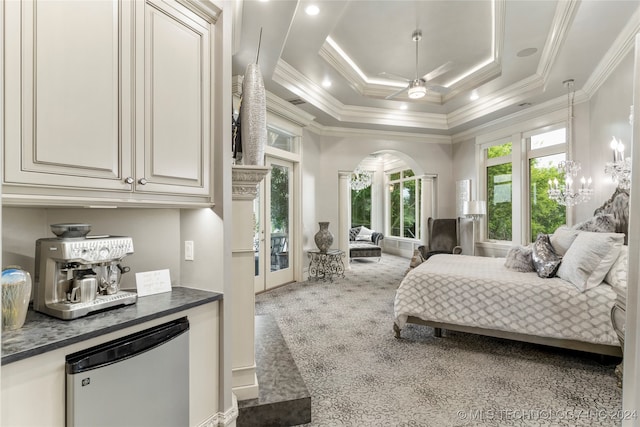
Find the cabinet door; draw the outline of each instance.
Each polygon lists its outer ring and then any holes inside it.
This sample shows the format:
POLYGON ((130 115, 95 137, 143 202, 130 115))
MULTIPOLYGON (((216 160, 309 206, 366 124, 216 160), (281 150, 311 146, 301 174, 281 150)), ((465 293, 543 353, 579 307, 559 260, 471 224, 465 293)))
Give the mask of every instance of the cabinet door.
POLYGON ((124 181, 131 173, 132 134, 131 111, 132 66, 131 49, 133 3, 124 1, 36 1, 26 0, 5 2, 5 52, 6 126, 4 183, 90 189, 131 190, 132 186, 124 181))
POLYGON ((143 64, 138 56, 138 88, 143 89, 144 93, 137 92, 137 104, 136 175, 135 191, 184 195, 209 195, 210 181, 210 53, 209 24, 177 3, 147 0, 144 4, 144 26, 137 26, 144 29, 143 64))

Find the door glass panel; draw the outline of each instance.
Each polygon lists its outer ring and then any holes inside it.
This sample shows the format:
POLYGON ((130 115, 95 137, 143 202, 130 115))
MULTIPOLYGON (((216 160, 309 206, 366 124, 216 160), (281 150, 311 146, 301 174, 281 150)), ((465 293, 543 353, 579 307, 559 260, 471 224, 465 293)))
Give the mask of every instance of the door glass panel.
POLYGON ((416 187, 417 180, 403 181, 403 222, 402 220, 403 228, 403 237, 412 238, 417 238, 416 222, 417 206, 416 202, 417 198, 417 185, 416 187))
POLYGON ((290 219, 289 216, 289 205, 290 171, 288 167, 274 164, 271 170, 270 191, 271 197, 270 218, 271 224, 270 255, 270 270, 275 271, 289 267, 288 258, 289 230, 290 219))
POLYGON ((269 146, 273 147, 290 152, 295 152, 294 141, 294 137, 286 134, 280 131, 273 128, 268 128, 267 131, 267 142, 269 146))
POLYGON ((260 271, 259 267, 260 263, 260 245, 261 233, 262 225, 260 220, 261 216, 260 214, 261 198, 260 184, 257 188, 257 194, 254 200, 253 205, 254 233, 253 244, 254 251, 255 265, 255 276, 260 276, 260 271))

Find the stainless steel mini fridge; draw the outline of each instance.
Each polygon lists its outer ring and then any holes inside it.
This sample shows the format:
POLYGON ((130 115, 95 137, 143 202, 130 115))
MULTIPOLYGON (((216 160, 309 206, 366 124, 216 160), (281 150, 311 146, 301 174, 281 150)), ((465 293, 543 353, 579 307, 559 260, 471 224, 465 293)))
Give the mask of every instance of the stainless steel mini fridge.
POLYGON ((67 356, 66 361, 66 425, 70 427, 159 426, 176 427, 189 425, 189 324, 186 317, 67 356))

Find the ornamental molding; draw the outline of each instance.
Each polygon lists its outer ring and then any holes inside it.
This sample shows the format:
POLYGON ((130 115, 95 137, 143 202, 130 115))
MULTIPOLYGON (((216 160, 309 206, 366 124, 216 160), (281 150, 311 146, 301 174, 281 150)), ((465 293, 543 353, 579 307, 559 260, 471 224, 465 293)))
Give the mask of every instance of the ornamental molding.
POLYGON ((264 178, 270 169, 270 167, 249 165, 234 165, 232 168, 232 200, 254 200, 257 195, 257 186, 264 178))

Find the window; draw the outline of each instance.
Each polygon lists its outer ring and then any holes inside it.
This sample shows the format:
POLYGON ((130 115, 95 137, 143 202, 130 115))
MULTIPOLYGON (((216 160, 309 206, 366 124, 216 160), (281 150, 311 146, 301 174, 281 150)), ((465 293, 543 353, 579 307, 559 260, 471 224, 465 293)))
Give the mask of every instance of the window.
POLYGON ((492 240, 501 240, 512 241, 512 142, 504 142, 488 147, 485 151, 486 155, 485 164, 487 165, 486 170, 487 194, 487 237, 492 240))
POLYGON ((351 224, 354 226, 362 225, 371 229, 371 194, 372 186, 370 186, 361 190, 351 190, 351 224))
POLYGON ((499 241, 515 241, 527 244, 535 240, 539 233, 551 233, 559 226, 566 222, 566 208, 549 199, 548 195, 549 181, 556 179, 562 184, 564 179, 556 166, 565 159, 566 139, 566 128, 562 126, 553 126, 545 128, 516 134, 510 138, 488 142, 481 147, 483 156, 486 184, 485 192, 487 201, 486 234, 487 239, 499 241))
POLYGON ((529 236, 530 242, 534 241, 539 233, 551 233, 559 226, 566 222, 566 207, 549 199, 548 194, 549 182, 557 178, 560 183, 564 183, 564 177, 558 170, 558 164, 566 158, 564 150, 566 138, 566 132, 565 127, 553 130, 534 134, 527 138, 528 152, 529 176, 529 236))
POLYGON ((387 175, 388 183, 390 194, 388 207, 389 229, 390 236, 416 239, 420 239, 421 235, 420 224, 419 225, 421 202, 421 179, 417 178, 412 170, 408 169, 400 172, 391 173, 387 175))
POLYGON ((296 138, 284 132, 270 126, 267 129, 267 145, 271 147, 277 148, 286 151, 291 152, 295 152, 295 146, 296 138))

